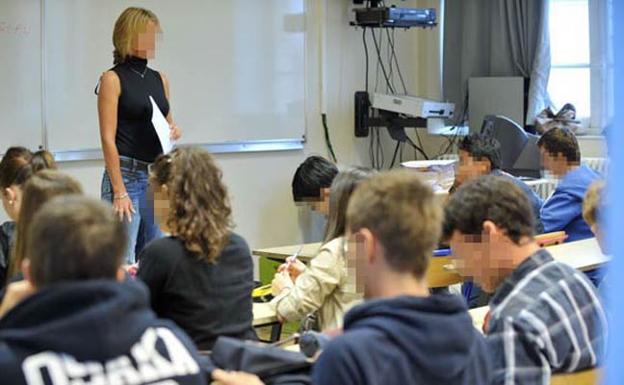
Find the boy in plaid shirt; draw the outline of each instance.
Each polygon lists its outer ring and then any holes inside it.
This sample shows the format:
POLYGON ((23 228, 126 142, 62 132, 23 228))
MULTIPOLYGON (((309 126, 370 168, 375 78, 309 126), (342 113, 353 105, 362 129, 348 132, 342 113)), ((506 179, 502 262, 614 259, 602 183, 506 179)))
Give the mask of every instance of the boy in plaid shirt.
POLYGON ((450 242, 458 269, 462 275, 473 278, 485 291, 493 293, 484 328, 494 363, 493 384, 517 385, 522 384, 549 384, 551 373, 579 371, 600 365, 605 355, 606 331, 606 317, 595 288, 583 274, 567 265, 554 261, 547 249, 540 249, 533 238, 534 219, 529 202, 524 193, 512 183, 500 177, 485 176, 465 184, 451 197, 445 211, 444 235, 450 242))

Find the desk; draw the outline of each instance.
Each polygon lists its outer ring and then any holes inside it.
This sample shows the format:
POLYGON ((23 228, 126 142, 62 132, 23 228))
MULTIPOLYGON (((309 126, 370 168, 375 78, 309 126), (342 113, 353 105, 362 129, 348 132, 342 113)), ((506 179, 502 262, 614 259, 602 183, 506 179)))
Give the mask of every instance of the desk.
POLYGON ((271 307, 268 303, 253 303, 253 317, 252 326, 255 328, 267 326, 271 326, 271 333, 269 341, 265 341, 270 343, 277 342, 280 338, 282 329, 282 325, 279 321, 276 313, 271 307))
POLYGON ((277 323, 278 321, 276 312, 272 309, 269 303, 253 303, 253 322, 252 324, 254 327, 258 327, 270 325, 277 323))
MULTIPOLYGON (((435 257, 431 259, 429 268, 427 272, 427 278, 431 288, 445 287, 454 284, 461 283, 462 279, 455 272, 444 269, 444 266, 450 263, 449 257, 435 257)), ((284 260, 298 251, 301 245, 286 246, 253 250, 252 254, 261 257, 268 258, 274 260, 284 260)), ((318 253, 322 243, 311 243, 304 244, 298 257, 302 262, 307 263, 318 253)))
POLYGON ((252 254, 259 257, 264 257, 276 260, 283 260, 293 255, 302 247, 298 257, 303 262, 307 262, 317 254, 322 245, 321 241, 317 243, 311 243, 300 245, 296 245, 277 247, 252 250, 252 254))
POLYGON ((610 261, 610 257, 603 254, 595 238, 591 238, 589 239, 581 240, 548 247, 546 248, 552 255, 555 260, 569 265, 576 269, 583 271, 592 270, 605 264, 610 261))

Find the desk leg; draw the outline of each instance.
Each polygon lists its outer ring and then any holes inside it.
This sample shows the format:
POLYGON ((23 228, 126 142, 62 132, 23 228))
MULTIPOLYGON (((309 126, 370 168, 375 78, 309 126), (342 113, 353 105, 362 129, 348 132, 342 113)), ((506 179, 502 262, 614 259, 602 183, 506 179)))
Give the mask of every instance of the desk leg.
POLYGON ((282 323, 278 322, 279 323, 276 323, 272 326, 271 331, 270 342, 273 343, 279 341, 281 336, 282 328, 282 323))

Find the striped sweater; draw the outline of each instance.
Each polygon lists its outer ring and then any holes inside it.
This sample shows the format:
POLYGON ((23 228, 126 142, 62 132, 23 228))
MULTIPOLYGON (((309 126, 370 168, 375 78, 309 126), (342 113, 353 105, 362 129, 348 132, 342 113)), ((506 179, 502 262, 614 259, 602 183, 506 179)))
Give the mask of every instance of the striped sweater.
POLYGON ((606 315, 595 288, 583 274, 569 266, 555 261, 547 250, 541 249, 521 263, 497 289, 490 303, 489 319, 486 328, 487 338, 494 363, 493 384, 516 385, 524 384, 539 385, 549 385, 551 373, 574 372, 600 365, 605 355, 607 328, 606 315))

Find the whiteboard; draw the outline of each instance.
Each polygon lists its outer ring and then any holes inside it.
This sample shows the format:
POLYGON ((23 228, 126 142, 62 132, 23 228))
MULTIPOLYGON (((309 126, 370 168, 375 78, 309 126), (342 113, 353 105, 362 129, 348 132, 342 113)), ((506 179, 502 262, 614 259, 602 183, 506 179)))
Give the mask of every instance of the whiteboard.
POLYGON ((42 130, 42 86, 41 33, 40 23, 41 15, 40 0, 16 0, 8 1, 2 0, 0 4, 0 60, 2 64, 0 68, 0 153, 4 152, 9 146, 20 145, 34 150, 43 145, 42 130))
MULTIPOLYGON (((112 67, 112 29, 117 16, 128 6, 141 6, 153 10, 159 17, 163 33, 158 42, 155 60, 150 61, 149 66, 167 74, 171 87, 171 105, 175 121, 183 130, 182 143, 204 144, 302 140, 305 132, 305 29, 304 22, 305 0, 137 0, 1 0, 31 19, 33 31, 28 37, 28 44, 0 40, 9 52, 30 56, 13 64, 17 76, 4 76, 11 88, 21 87, 21 80, 27 79, 33 86, 23 91, 33 98, 45 98, 36 112, 15 114, 15 119, 30 119, 33 127, 45 128, 48 149, 56 153, 88 151, 99 154, 100 145, 95 87, 101 74, 112 67), (24 62, 37 62, 37 51, 39 55, 38 84, 34 81, 30 68, 23 67, 24 62), (43 50, 37 49, 41 28, 44 36, 43 50), (43 87, 45 91, 41 91, 41 61, 43 61, 43 87)), ((2 100, 13 97, 6 91, 1 91, 2 100)), ((37 137, 20 133, 18 140, 37 137)), ((15 102, 8 109, 15 110, 19 103, 15 102)))

